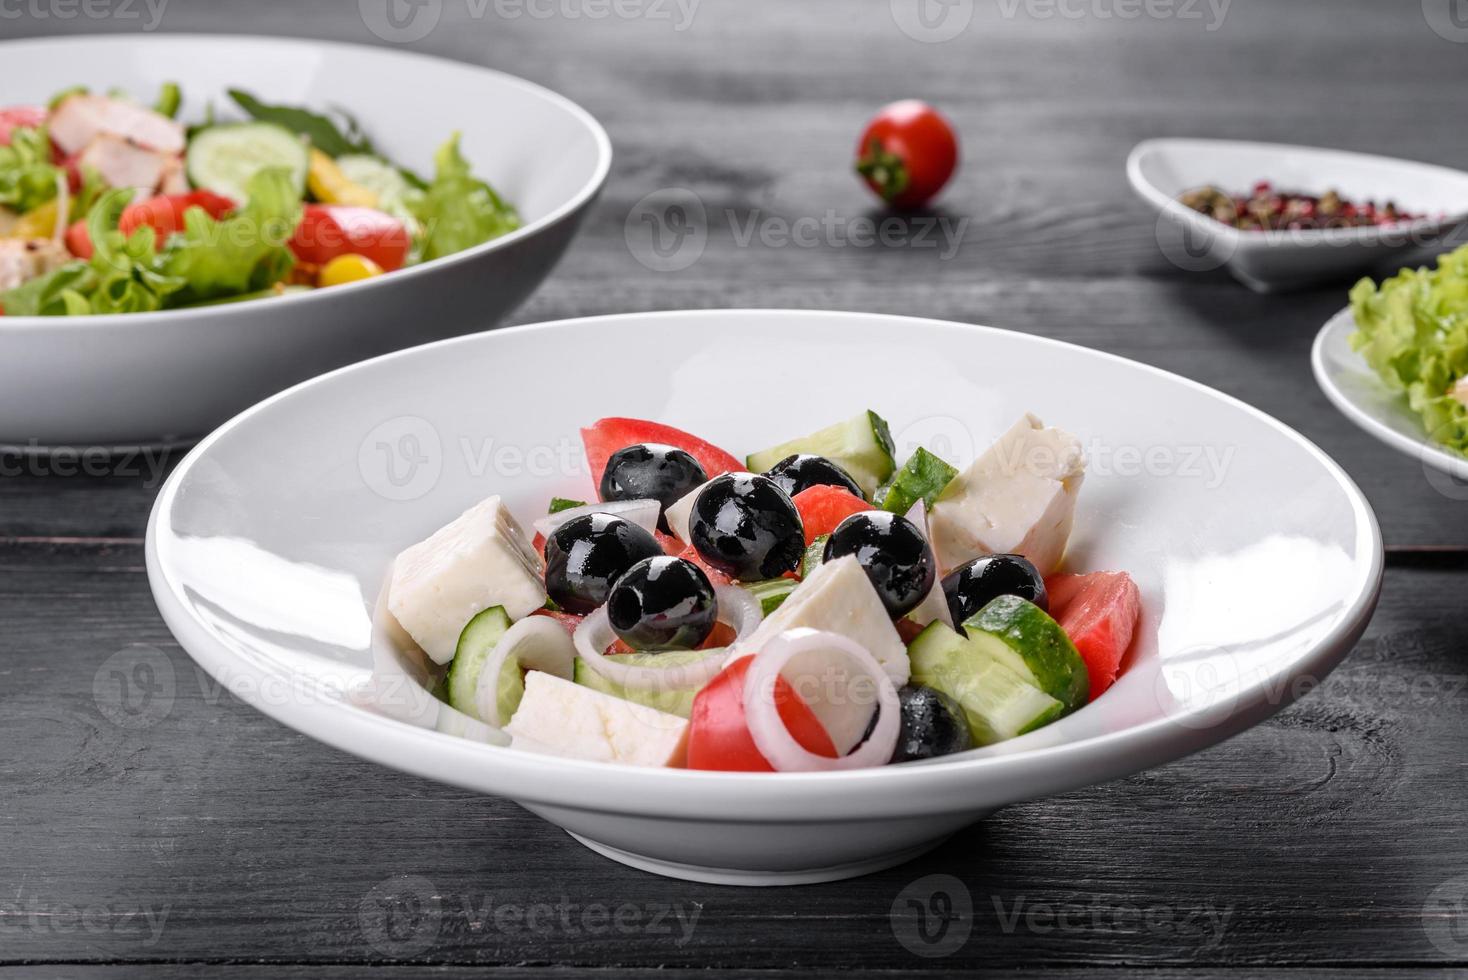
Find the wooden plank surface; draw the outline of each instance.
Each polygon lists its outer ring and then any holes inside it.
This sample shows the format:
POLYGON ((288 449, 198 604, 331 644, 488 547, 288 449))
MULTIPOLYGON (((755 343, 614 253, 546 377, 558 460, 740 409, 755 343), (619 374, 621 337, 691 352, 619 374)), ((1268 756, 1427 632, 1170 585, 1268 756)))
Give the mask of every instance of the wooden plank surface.
MULTIPOLYGON (((1260 727, 1206 753, 1135 778, 1000 812, 914 864, 851 882, 765 892, 692 885, 645 876, 600 859, 513 805, 384 771, 294 735, 216 688, 175 645, 148 597, 139 538, 169 456, 0 461, 0 834, 0 976, 252 976, 406 976, 438 963, 437 976, 623 976, 842 971, 857 976, 992 970, 1076 976, 1144 969, 1152 977, 1413 975, 1434 968, 1467 968, 1468 624, 1463 618, 1468 495, 1437 489, 1418 466, 1356 431, 1328 405, 1311 380, 1306 353, 1317 327, 1345 301, 1343 287, 1262 298, 1215 274, 1184 274, 1159 252, 1152 218, 1128 193, 1120 166, 1130 145, 1150 135, 1215 135, 1326 144, 1459 165, 1468 157, 1468 130, 1458 124, 1468 48, 1437 36, 1420 3, 1232 0, 1217 28, 1182 16, 1123 19, 1103 0, 1044 17, 1042 3, 976 4, 968 28, 941 45, 906 37, 887 2, 700 0, 686 29, 673 17, 584 17, 589 0, 550 7, 440 0, 438 27, 408 47, 505 69, 567 93, 603 120, 617 148, 612 177, 580 240, 513 322, 632 310, 733 306, 825 307, 943 317, 1044 334, 1155 363, 1242 397, 1303 431, 1344 464, 1372 499, 1394 554, 1381 607, 1364 642, 1318 692, 1260 727), (953 248, 771 244, 757 232, 806 217, 849 226, 873 212, 846 169, 855 134, 877 104, 912 94, 937 102, 962 129, 967 163, 937 216, 966 223, 953 248), (661 274, 640 264, 626 221, 650 192, 687 187, 704 207, 708 246, 689 268, 661 274), (893 903, 933 895, 932 874, 956 876, 972 911, 967 938, 951 950, 922 945, 893 903), (172 679, 138 718, 120 712, 114 669, 145 662, 172 679), (525 925, 543 905, 555 922, 525 925)), ((171 1, 157 24, 162 31, 243 31, 378 43, 355 3, 171 1)), ((0 23, 0 37, 140 28, 122 16, 60 18, 54 3, 0 23)))

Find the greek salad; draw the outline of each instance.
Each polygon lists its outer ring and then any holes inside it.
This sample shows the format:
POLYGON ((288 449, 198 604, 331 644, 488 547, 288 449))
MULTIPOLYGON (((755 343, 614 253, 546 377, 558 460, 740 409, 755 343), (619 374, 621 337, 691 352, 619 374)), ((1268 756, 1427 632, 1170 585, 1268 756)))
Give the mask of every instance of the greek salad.
POLYGON ((485 182, 474 176, 454 134, 436 151, 434 174, 422 177, 379 154, 355 120, 339 110, 329 115, 301 107, 267 104, 244 90, 229 90, 235 120, 215 119, 213 107, 192 126, 178 120, 181 91, 170 83, 151 106, 118 92, 64 91, 45 106, 0 107, 0 314, 15 316, 135 313, 260 298, 358 281, 464 250, 517 229, 518 213, 485 182))
POLYGON ((871 411, 740 459, 689 433, 657 422, 606 417, 581 431, 597 501, 553 498, 528 533, 499 496, 491 496, 401 554, 392 563, 381 614, 432 663, 436 695, 456 710, 504 733, 512 749, 636 765, 765 772, 840 770, 939 757, 1031 732, 1093 701, 1116 680, 1137 624, 1141 597, 1125 571, 1060 572, 1086 466, 1079 439, 1026 414, 964 471, 922 448, 898 465, 886 422, 871 411))

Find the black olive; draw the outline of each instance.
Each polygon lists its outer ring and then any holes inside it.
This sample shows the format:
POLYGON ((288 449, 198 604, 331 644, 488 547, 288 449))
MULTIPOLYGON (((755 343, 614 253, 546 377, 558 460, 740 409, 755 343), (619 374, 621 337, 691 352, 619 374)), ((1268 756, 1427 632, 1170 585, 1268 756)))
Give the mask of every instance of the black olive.
POLYGON ((865 500, 866 496, 854 479, 841 467, 825 457, 811 454, 796 454, 783 459, 765 473, 791 497, 812 486, 825 485, 840 487, 865 500))
POLYGON ((610 457, 601 478, 599 493, 603 501, 645 499, 657 499, 664 509, 707 481, 707 473, 697 459, 684 450, 662 444, 649 443, 629 446, 619 450, 610 457))
POLYGON ((848 555, 855 556, 875 588, 889 614, 895 619, 905 615, 921 604, 933 587, 936 576, 936 563, 927 539, 915 525, 902 516, 884 511, 868 511, 855 514, 842 521, 831 534, 822 559, 827 562, 848 555))
POLYGON ((704 572, 688 560, 665 555, 641 560, 618 579, 612 589, 607 606, 611 626, 620 638, 635 649, 653 651, 696 648, 711 633, 716 622, 718 609, 714 588, 704 572))
POLYGON ((1048 597, 1043 578, 1033 564, 1022 556, 1009 554, 997 554, 978 557, 957 568, 944 577, 941 584, 954 624, 960 626, 992 600, 1005 595, 1015 595, 1027 600, 1044 610, 1048 610, 1048 597))
POLYGON ((960 706, 948 695, 924 685, 910 684, 899 689, 898 694, 901 711, 901 726, 891 762, 901 762, 931 758, 963 751, 974 747, 973 738, 960 706))
POLYGON ((690 535, 697 552, 712 566, 740 580, 753 581, 775 578, 798 567, 805 546, 802 520, 789 496, 767 477, 748 473, 731 473, 715 478, 696 498, 690 517, 690 535))
POLYGON ((548 537, 545 547, 547 592, 554 601, 566 611, 580 614, 589 613, 606 601, 616 580, 640 560, 663 554, 663 550, 653 535, 641 526, 608 514, 592 513, 565 522, 548 537))

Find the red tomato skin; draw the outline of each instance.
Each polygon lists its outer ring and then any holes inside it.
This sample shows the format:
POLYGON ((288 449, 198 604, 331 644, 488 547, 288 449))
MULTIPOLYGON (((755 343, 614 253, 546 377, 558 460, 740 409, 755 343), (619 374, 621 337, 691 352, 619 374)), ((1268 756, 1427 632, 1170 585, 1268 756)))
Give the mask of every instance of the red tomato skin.
MULTIPOLYGON (((772 772, 773 768, 758 750, 746 724, 743 702, 743 687, 752 657, 746 656, 729 665, 696 695, 691 712, 687 756, 687 769, 772 772)), ((809 751, 833 758, 837 755, 834 745, 816 716, 783 679, 776 679, 775 696, 778 713, 793 737, 809 751)))
POLYGON ((47 118, 47 110, 41 106, 22 106, 0 108, 0 146, 9 146, 12 132, 15 128, 35 128, 44 124, 47 118))
POLYGON ((65 244, 69 251, 75 256, 82 259, 91 259, 94 251, 86 225, 86 220, 82 219, 72 223, 68 228, 65 234, 65 244))
POLYGON ((392 216, 372 208, 308 203, 304 207, 303 216, 288 246, 299 260, 321 266, 341 255, 356 254, 370 259, 387 272, 402 268, 412 243, 407 228, 392 216))
POLYGON ((157 196, 133 203, 124 209, 119 221, 119 230, 126 236, 144 225, 152 227, 156 234, 157 243, 160 247, 169 235, 183 230, 185 226, 184 213, 191 208, 200 208, 217 221, 232 212, 236 206, 234 200, 206 190, 196 190, 186 194, 157 196))
POLYGON ((807 546, 813 543, 818 536, 831 533, 842 521, 856 513, 873 510, 872 505, 844 488, 826 485, 815 485, 798 493, 791 499, 801 516, 807 546))
POLYGON ((919 100, 903 100, 884 107, 873 119, 861 135, 856 152, 859 162, 871 154, 874 142, 883 153, 896 157, 906 169, 909 181, 903 190, 888 199, 883 193, 883 188, 869 177, 865 178, 867 185, 890 205, 900 208, 915 208, 923 206, 937 196, 956 170, 959 158, 959 146, 953 128, 933 107, 919 100))
POLYGON ((661 443, 685 450, 697 459, 710 479, 727 472, 744 470, 744 463, 718 447, 682 430, 653 421, 621 417, 604 418, 581 430, 582 439, 590 469, 593 486, 599 487, 607 462, 613 453, 628 446, 644 443, 661 443))

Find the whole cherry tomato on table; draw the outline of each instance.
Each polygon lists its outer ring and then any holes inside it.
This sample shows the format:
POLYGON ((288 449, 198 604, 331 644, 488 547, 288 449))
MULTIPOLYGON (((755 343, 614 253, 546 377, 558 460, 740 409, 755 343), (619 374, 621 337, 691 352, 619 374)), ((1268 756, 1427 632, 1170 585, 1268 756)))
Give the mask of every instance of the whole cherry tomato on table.
POLYGON ((950 124, 933 107, 919 100, 904 100, 885 106, 869 124, 858 143, 856 169, 873 191, 890 205, 903 208, 920 207, 932 200, 946 184, 956 169, 959 155, 958 141, 950 124))
POLYGON ((389 214, 372 208, 354 206, 306 204, 301 222, 290 242, 291 251, 302 261, 322 266, 341 255, 353 254, 366 257, 386 271, 396 270, 405 263, 411 244, 410 235, 405 225, 389 214))

